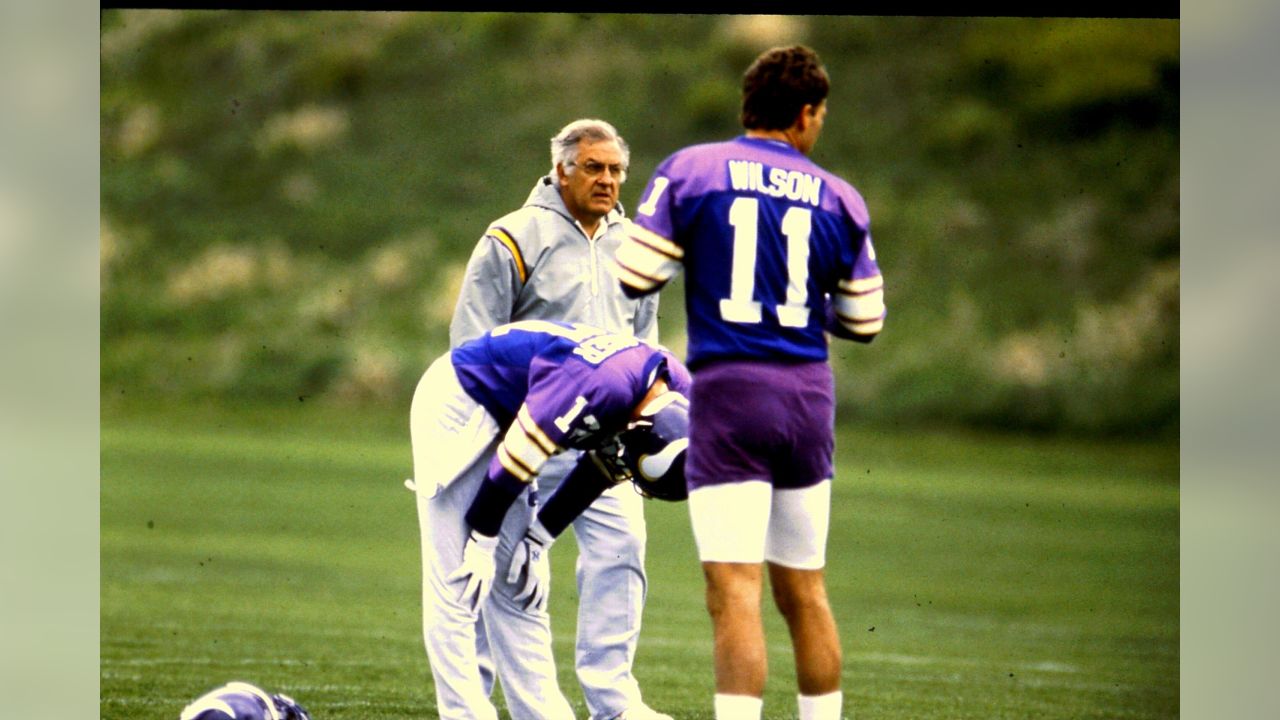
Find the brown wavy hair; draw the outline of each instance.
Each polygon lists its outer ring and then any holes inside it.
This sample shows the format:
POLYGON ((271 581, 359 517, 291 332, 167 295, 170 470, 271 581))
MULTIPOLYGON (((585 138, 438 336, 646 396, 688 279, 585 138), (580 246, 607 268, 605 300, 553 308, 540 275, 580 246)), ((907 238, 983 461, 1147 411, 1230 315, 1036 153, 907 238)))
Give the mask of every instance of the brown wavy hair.
POLYGON ((777 130, 791 127, 805 104, 817 105, 827 98, 830 86, 828 75, 817 53, 808 47, 798 45, 771 49, 761 54, 744 73, 741 121, 745 129, 777 130))

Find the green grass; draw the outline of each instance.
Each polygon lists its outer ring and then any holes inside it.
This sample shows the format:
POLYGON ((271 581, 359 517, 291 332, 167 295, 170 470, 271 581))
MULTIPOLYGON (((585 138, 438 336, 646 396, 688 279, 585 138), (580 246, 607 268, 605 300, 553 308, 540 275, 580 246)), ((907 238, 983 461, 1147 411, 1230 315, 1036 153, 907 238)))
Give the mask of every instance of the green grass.
MULTIPOLYGON (((1169 718, 1178 717, 1178 454, 1176 445, 1102 444, 990 436, 841 429, 828 568, 830 589, 843 641, 846 716, 883 719, 1169 718)), ((410 464, 406 408, 355 411, 304 403, 283 407, 155 406, 104 401, 101 440, 101 718, 172 720, 186 702, 215 685, 239 678, 293 694, 320 720, 437 718, 420 629, 418 537, 414 502, 402 485, 410 464)), ((650 592, 636 670, 648 702, 682 720, 711 719, 711 630, 703 606, 702 582, 684 505, 648 505, 650 592)), ((562 686, 582 718, 587 716, 571 670, 576 597, 572 587, 573 541, 568 537, 553 549, 553 625, 562 686)), ((784 626, 773 611, 767 619, 770 671, 765 717, 795 718, 790 648, 784 626)))

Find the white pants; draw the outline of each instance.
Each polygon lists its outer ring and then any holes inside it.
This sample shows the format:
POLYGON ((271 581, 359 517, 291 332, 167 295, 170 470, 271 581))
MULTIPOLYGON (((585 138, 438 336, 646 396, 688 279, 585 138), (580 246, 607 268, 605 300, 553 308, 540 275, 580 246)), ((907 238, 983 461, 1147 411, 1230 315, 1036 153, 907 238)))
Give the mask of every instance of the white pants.
POLYGON ((410 421, 414 461, 414 475, 422 545, 424 639, 436 689, 438 713, 443 720, 496 720, 498 714, 489 697, 495 672, 513 720, 573 720, 573 711, 557 685, 548 613, 524 610, 513 598, 517 588, 505 582, 514 547, 524 534, 534 512, 528 490, 519 497, 504 520, 495 557, 497 570, 492 591, 480 614, 472 613, 458 598, 463 584, 444 581, 460 564, 469 530, 464 516, 482 481, 499 439, 499 424, 461 389, 447 354, 432 364, 420 380, 413 398, 410 421), (492 654, 492 669, 477 651, 478 643, 492 654))
MULTIPOLYGON (((576 671, 592 720, 610 720, 628 709, 642 704, 639 686, 632 673, 647 589, 644 567, 647 536, 642 498, 628 482, 609 489, 572 523, 578 547, 576 579, 579 594, 575 659, 576 671)), ((579 453, 567 452, 551 458, 539 477, 539 492, 546 498, 577 461, 579 453)))

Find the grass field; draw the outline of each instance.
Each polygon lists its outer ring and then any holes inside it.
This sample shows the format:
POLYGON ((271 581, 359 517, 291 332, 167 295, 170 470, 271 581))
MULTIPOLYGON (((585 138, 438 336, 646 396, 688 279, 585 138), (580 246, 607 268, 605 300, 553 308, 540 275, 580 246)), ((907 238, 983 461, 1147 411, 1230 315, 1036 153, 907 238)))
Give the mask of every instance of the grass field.
MULTIPOLYGON (((840 434, 827 573, 844 645, 845 716, 870 719, 1176 718, 1179 711, 1179 528, 1178 451, 1175 445, 1106 444, 846 428, 840 434)), ((437 717, 420 631, 418 535, 413 497, 401 486, 410 466, 406 408, 356 412, 300 402, 286 407, 145 406, 104 401, 101 434, 101 718, 174 720, 187 700, 230 679, 245 679, 299 698, 317 720, 374 720, 437 717)), ((648 508, 650 593, 636 671, 648 702, 682 720, 709 719, 712 688, 710 628, 702 603, 702 583, 684 505, 650 503, 648 508)), ((572 584, 573 542, 569 538, 554 547, 552 610, 562 688, 585 718, 571 666, 576 599, 572 584)), ((794 683, 786 631, 774 612, 768 617, 770 676, 765 699, 766 718, 795 718, 794 683)))

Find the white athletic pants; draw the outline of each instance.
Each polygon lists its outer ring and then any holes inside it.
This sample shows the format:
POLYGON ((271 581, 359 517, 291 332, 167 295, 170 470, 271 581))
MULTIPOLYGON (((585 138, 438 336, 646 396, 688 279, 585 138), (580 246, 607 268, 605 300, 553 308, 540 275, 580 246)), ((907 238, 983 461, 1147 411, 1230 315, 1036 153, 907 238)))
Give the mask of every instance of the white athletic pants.
POLYGON ((514 546, 522 538, 533 514, 529 491, 522 494, 505 517, 495 558, 497 570, 493 590, 478 617, 457 600, 463 584, 444 581, 459 565, 469 531, 464 516, 483 478, 500 436, 497 422, 461 389, 447 355, 433 363, 419 383, 412 402, 411 425, 416 493, 422 544, 424 639, 436 689, 438 711, 442 720, 496 720, 497 713, 489 698, 490 683, 482 675, 477 649, 477 627, 482 627, 513 720, 573 720, 573 711, 557 684, 548 613, 523 610, 512 598, 517 589, 505 582, 514 546))
MULTIPOLYGON (((592 720, 610 720, 626 710, 641 705, 640 689, 632 673, 647 587, 644 568, 646 540, 643 499, 628 482, 609 489, 574 521, 572 525, 579 549, 576 567, 576 578, 579 595, 575 660, 577 674, 592 720)), ((551 459, 539 476, 539 493, 547 497, 577 460, 578 453, 566 452, 551 459)))

